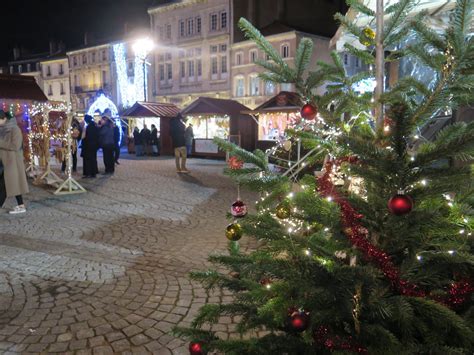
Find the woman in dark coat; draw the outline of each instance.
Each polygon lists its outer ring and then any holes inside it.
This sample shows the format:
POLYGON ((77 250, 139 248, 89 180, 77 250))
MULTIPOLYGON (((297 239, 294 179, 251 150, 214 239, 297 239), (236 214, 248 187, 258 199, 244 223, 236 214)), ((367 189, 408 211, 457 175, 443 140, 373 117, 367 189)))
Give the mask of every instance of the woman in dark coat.
POLYGON ((88 178, 95 178, 98 172, 97 155, 97 151, 99 147, 99 131, 97 126, 93 119, 91 115, 86 115, 84 119, 87 125, 82 145, 83 167, 83 177, 88 178))

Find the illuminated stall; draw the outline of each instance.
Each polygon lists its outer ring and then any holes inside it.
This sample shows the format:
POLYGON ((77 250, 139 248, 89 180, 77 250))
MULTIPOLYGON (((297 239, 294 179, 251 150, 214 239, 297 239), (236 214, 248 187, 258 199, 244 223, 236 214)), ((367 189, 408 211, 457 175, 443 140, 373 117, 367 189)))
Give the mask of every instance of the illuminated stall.
POLYGON ((255 149, 255 138, 257 127, 256 123, 249 114, 242 113, 250 109, 236 101, 230 100, 201 97, 182 111, 182 115, 187 119, 186 126, 193 124, 194 140, 192 154, 197 156, 220 157, 225 157, 225 152, 221 152, 212 140, 216 137, 227 139, 244 148, 251 151, 255 149))
POLYGON ((280 93, 255 109, 251 111, 244 111, 244 113, 248 113, 255 117, 258 122, 257 142, 256 145, 258 149, 266 150, 274 146, 276 142, 285 138, 285 130, 292 127, 295 124, 301 119, 300 111, 303 104, 298 94, 290 92, 280 92, 280 93))
POLYGON ((169 134, 169 122, 172 118, 177 116, 179 112, 179 108, 173 104, 165 103, 135 102, 135 104, 124 112, 122 116, 128 123, 128 147, 129 153, 135 152, 133 137, 133 131, 136 126, 141 131, 144 127, 145 123, 151 131, 151 125, 154 124, 158 131, 158 135, 160 138, 160 145, 159 150, 161 155, 170 155, 174 154, 172 146, 171 138, 169 134))

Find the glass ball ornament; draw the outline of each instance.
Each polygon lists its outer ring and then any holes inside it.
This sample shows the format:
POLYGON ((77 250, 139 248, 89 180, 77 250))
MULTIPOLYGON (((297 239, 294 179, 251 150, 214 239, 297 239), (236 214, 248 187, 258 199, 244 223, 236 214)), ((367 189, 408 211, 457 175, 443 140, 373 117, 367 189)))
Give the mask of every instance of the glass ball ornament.
POLYGON ((294 332, 300 333, 304 331, 309 327, 310 321, 310 313, 303 310, 297 309, 289 309, 288 312, 287 325, 290 330, 294 332))
POLYGON ((240 200, 236 200, 231 206, 231 213, 233 217, 240 218, 246 216, 248 211, 247 206, 244 202, 240 200))
POLYGON ((310 103, 306 103, 302 108, 300 113, 303 118, 307 120, 314 120, 318 112, 317 107, 314 105, 310 103))
POLYGON ((203 344, 200 342, 191 342, 189 345, 189 351, 190 355, 204 355, 205 353, 203 349, 203 344))
POLYGON ((241 225, 238 223, 232 223, 227 226, 225 234, 228 240, 233 241, 237 241, 241 239, 243 235, 243 233, 241 225))
POLYGON ((279 219, 286 219, 290 217, 291 213, 291 209, 288 203, 284 202, 283 202, 278 205, 277 206, 275 211, 276 215, 279 219))
POLYGON ((391 198, 388 203, 388 208, 391 213, 398 216, 404 215, 410 213, 413 208, 414 203, 411 197, 407 195, 401 194, 397 194, 391 198))

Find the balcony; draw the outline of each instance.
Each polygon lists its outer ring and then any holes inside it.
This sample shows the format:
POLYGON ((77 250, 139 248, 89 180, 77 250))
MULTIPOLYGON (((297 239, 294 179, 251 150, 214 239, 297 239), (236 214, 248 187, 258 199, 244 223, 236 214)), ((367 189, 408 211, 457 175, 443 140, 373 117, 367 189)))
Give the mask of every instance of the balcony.
POLYGON ((87 85, 75 86, 74 89, 74 93, 78 93, 95 92, 101 90, 107 91, 111 89, 111 85, 107 84, 103 84, 105 85, 87 85))

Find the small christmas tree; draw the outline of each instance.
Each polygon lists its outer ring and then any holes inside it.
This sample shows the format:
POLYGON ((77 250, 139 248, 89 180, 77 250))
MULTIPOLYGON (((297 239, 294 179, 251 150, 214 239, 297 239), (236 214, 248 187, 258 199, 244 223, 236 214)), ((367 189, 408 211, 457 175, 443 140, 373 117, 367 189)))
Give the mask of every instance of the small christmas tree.
MULTIPOLYGON (((203 354, 209 351, 246 354, 308 354, 341 353, 394 354, 469 354, 474 350, 474 316, 472 304, 474 266, 472 252, 474 186, 470 166, 453 162, 472 160, 474 152, 474 123, 455 123, 442 130, 431 143, 415 137, 418 128, 435 117, 441 110, 452 109, 474 99, 474 37, 468 35, 472 24, 472 0, 458 0, 448 27, 443 31, 435 31, 426 25, 425 14, 409 15, 415 4, 409 0, 403 0, 385 9, 386 20, 383 33, 376 33, 369 27, 360 29, 340 15, 337 16, 347 30, 359 39, 365 50, 346 44, 346 49, 367 64, 368 70, 347 78, 340 56, 333 52, 333 64, 321 63, 318 70, 305 75, 312 51, 311 40, 302 40, 297 52, 294 67, 290 67, 256 29, 243 19, 240 23, 245 32, 269 57, 271 61, 259 63, 269 71, 261 76, 267 81, 295 83, 298 93, 312 106, 301 113, 304 118, 317 106, 320 120, 302 121, 302 125, 311 125, 313 130, 289 129, 288 134, 300 138, 307 147, 322 146, 327 154, 318 177, 306 175, 295 183, 284 176, 272 173, 263 152, 250 153, 219 139, 218 144, 232 154, 234 165, 226 172, 240 183, 260 192, 262 199, 257 205, 257 212, 231 224, 225 234, 231 240, 228 255, 211 256, 210 261, 229 270, 228 274, 211 270, 192 274, 193 278, 201 281, 210 289, 217 287, 233 291, 233 304, 205 304, 189 329, 176 328, 177 333, 190 339, 190 354, 203 354), (435 72, 434 85, 429 87, 412 77, 403 77, 388 90, 374 98, 371 93, 361 95, 354 91, 354 84, 372 76, 377 70, 375 48, 378 44, 391 52, 385 60, 389 62, 403 58, 418 60, 435 72), (240 316, 238 330, 243 334, 265 329, 265 336, 223 340, 201 327, 207 323, 214 324, 222 316, 240 316), (238 240, 243 234, 259 240, 259 250, 247 253, 240 252, 238 240), (322 96, 313 95, 314 88, 327 84, 327 92, 322 96), (408 47, 399 46, 403 39, 412 34, 417 35, 408 47)), ((355 1, 348 4, 367 16, 376 18, 375 12, 355 1)))

